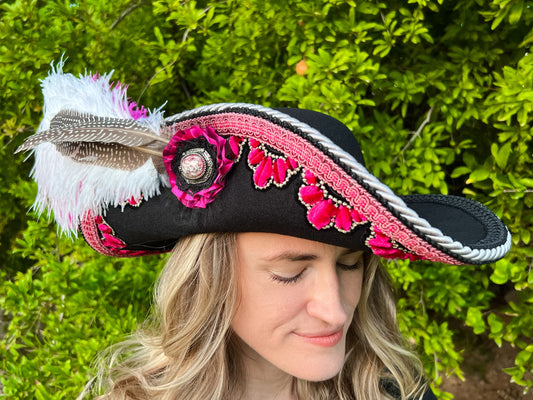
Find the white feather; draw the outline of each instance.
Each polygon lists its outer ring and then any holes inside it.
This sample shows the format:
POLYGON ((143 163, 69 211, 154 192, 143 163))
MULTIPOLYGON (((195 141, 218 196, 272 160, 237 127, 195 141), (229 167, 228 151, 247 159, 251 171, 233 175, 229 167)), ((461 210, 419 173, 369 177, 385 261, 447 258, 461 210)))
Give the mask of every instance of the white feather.
POLYGON ((166 185, 167 181, 164 177, 160 177, 153 165, 152 161, 148 160, 143 166, 133 171, 126 171, 85 164, 81 164, 61 155, 50 142, 36 146, 34 151, 35 161, 31 176, 38 182, 38 193, 33 207, 40 215, 47 210, 48 216, 52 210, 55 218, 63 233, 76 234, 80 222, 89 212, 93 215, 104 214, 108 206, 121 206, 129 199, 142 197, 146 199, 159 194, 161 185, 166 185))
MULTIPOLYGON (((52 64, 52 71, 41 83, 44 100, 43 119, 37 131, 48 130, 51 120, 60 110, 71 110, 103 117, 110 117, 132 119, 127 107, 128 102, 127 91, 124 87, 114 85, 110 88, 113 71, 103 75, 81 74, 77 77, 68 73, 63 73, 63 62, 61 61, 54 67, 52 64)), ((162 107, 152 111, 148 110, 148 116, 137 121, 144 123, 158 134, 164 120, 162 107)))

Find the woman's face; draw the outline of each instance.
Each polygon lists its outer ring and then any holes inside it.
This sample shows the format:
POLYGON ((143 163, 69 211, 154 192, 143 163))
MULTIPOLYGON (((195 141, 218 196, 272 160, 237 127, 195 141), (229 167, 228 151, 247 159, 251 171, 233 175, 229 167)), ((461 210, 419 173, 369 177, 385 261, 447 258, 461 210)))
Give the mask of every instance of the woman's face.
POLYGON ((293 237, 266 233, 241 233, 237 239, 239 302, 231 327, 247 346, 245 352, 247 359, 269 368, 274 367, 297 378, 313 381, 322 381, 333 377, 339 372, 344 362, 346 334, 360 297, 363 274, 363 252, 293 237))

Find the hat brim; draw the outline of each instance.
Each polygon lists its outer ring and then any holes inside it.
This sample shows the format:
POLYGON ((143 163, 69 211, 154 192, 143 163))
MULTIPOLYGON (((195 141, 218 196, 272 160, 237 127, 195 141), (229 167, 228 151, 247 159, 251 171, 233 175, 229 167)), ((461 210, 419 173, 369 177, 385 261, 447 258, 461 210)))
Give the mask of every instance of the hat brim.
MULTIPOLYGON (((250 104, 219 104, 202 107, 167 118, 164 122, 175 132, 181 132, 196 126, 212 128, 219 135, 258 141, 275 152, 296 161, 302 171, 281 187, 257 188, 252 185, 246 150, 239 161, 227 175, 225 187, 207 207, 201 209, 187 208, 167 189, 136 207, 117 207, 108 209, 105 219, 125 244, 124 253, 140 251, 166 251, 178 238, 187 234, 212 231, 264 231, 293 235, 352 248, 362 248, 368 245, 378 256, 423 259, 451 264, 480 264, 493 262, 503 257, 510 247, 510 234, 504 224, 489 210, 478 202, 455 196, 433 195, 398 196, 365 168, 359 146, 348 129, 337 120, 320 113, 303 110, 275 110, 250 104), (315 176, 329 196, 346 208, 357 211, 363 221, 354 224, 348 233, 336 228, 334 221, 319 228, 310 224, 309 215, 312 211, 298 204, 298 192, 305 183, 304 172, 315 176)), ((82 225, 85 236, 97 236, 93 222, 86 218, 82 225)))

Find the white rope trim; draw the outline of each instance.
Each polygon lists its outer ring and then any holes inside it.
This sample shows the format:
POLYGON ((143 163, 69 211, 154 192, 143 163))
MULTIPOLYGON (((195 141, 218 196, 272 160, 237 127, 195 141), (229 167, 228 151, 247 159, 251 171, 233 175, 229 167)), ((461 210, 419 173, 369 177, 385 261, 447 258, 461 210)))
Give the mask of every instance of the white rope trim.
POLYGON ((206 113, 231 112, 231 109, 244 108, 266 114, 289 124, 299 129, 325 148, 331 154, 335 155, 341 161, 350 168, 352 173, 360 177, 364 183, 370 187, 389 204, 395 213, 407 221, 419 233, 428 238, 450 254, 459 256, 465 260, 488 263, 503 257, 509 251, 511 244, 511 234, 507 230, 507 239, 505 243, 493 249, 473 249, 444 234, 441 230, 433 226, 425 219, 419 216, 417 212, 407 206, 404 201, 387 186, 380 181, 352 156, 315 129, 304 123, 284 113, 263 106, 245 103, 222 103, 200 107, 174 115, 165 119, 165 123, 173 123, 174 121, 192 118, 199 114, 206 113))

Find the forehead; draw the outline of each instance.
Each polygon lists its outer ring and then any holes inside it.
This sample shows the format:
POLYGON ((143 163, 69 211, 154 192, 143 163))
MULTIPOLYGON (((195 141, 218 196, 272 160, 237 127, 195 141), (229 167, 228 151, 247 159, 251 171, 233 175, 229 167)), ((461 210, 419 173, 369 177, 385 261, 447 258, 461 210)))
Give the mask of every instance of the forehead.
POLYGON ((289 259, 293 258, 304 259, 319 258, 325 255, 340 255, 355 252, 347 248, 324 243, 296 237, 271 233, 255 232, 247 232, 237 234, 237 246, 238 252, 245 254, 249 254, 267 261, 271 260, 273 261, 284 258, 289 259))

